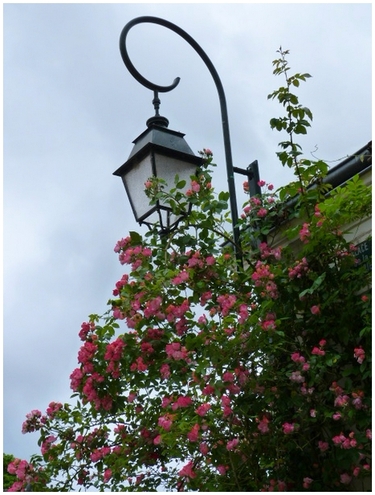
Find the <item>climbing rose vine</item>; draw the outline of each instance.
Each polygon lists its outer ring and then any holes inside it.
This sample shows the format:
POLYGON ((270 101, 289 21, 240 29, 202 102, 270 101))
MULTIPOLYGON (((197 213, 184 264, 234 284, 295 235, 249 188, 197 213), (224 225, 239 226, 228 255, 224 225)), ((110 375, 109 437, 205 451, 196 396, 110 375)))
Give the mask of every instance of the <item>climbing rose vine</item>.
POLYGON ((152 203, 163 198, 178 214, 190 202, 192 210, 172 233, 159 237, 157 227, 143 236, 135 231, 117 242, 115 249, 125 273, 114 285, 108 311, 103 316, 93 315, 79 329, 80 346, 77 366, 69 377, 76 405, 51 402, 45 413, 35 410, 27 415, 21 431, 39 433, 41 453, 27 460, 14 459, 7 470, 18 477, 11 490, 62 491, 89 489, 120 491, 340 491, 353 489, 369 478, 371 445, 371 329, 370 274, 358 262, 350 237, 350 225, 367 217, 371 208, 371 191, 355 176, 347 185, 332 192, 323 180, 328 168, 323 162, 303 159, 294 135, 304 134, 313 116, 289 90, 308 78, 308 74, 290 75, 283 50, 274 64, 274 73, 285 77, 286 85, 270 95, 284 106, 286 116, 270 120, 273 129, 287 132, 288 140, 281 143, 280 162, 294 170, 297 180, 276 192, 271 184, 261 180, 262 195, 246 200, 239 223, 241 235, 241 261, 235 257, 228 228, 228 194, 213 189, 211 150, 202 151, 203 164, 188 184, 176 177, 174 189, 165 193, 165 183, 151 177, 144 188, 152 203))

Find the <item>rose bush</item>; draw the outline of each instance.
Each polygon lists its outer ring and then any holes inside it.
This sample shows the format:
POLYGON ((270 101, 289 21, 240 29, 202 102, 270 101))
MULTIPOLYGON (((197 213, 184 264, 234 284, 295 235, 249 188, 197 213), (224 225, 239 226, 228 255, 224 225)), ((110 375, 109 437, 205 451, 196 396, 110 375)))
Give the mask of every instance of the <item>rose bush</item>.
POLYGON ((143 236, 133 231, 114 246, 126 273, 114 286, 108 310, 103 316, 91 315, 78 332, 82 343, 78 356, 78 365, 70 377, 76 405, 51 403, 45 414, 35 410, 27 416, 22 431, 39 431, 42 455, 35 455, 29 462, 14 460, 7 469, 19 478, 12 490, 23 490, 28 482, 34 491, 91 489, 119 491, 341 491, 353 488, 353 482, 369 476, 371 447, 371 325, 370 274, 356 262, 355 249, 347 239, 346 226, 369 215, 371 208, 371 191, 356 177, 344 187, 328 193, 329 187, 321 181, 327 172, 327 165, 301 158, 301 148, 294 142, 295 134, 304 134, 313 116, 290 91, 309 75, 290 76, 284 52, 280 51, 280 58, 274 62, 274 74, 286 76, 286 85, 269 96, 282 102, 287 115, 271 121, 272 128, 287 132, 288 140, 281 143, 280 162, 296 171, 296 181, 275 192, 272 185, 261 180, 262 196, 247 199, 240 220, 242 264, 235 258, 228 229, 228 193, 216 193, 212 185, 212 151, 203 150, 204 163, 188 185, 176 177, 175 188, 165 194, 163 182, 151 177, 145 188, 151 202, 164 198, 177 213, 189 202, 193 209, 170 234, 159 236, 157 227, 143 236), (288 242, 276 243, 280 230, 288 242))

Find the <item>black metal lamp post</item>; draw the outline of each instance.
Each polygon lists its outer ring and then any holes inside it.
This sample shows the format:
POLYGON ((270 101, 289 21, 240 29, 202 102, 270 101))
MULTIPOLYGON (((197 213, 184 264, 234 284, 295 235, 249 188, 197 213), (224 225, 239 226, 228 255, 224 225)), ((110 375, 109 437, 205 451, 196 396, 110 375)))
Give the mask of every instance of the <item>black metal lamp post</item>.
POLYGON ((185 179, 194 174, 199 158, 194 155, 183 139, 183 134, 167 130, 168 120, 158 115, 158 92, 170 92, 179 84, 180 78, 176 78, 170 86, 160 86, 149 81, 138 72, 130 60, 126 48, 126 38, 129 31, 133 26, 142 23, 151 23, 163 26, 175 32, 190 44, 200 56, 209 70, 214 80, 219 95, 224 143, 231 214, 233 229, 233 242, 237 259, 241 260, 241 250, 238 223, 238 212, 234 176, 235 172, 247 175, 253 192, 260 193, 257 185, 258 169, 255 161, 245 170, 233 167, 226 100, 225 95, 221 81, 215 68, 205 52, 191 36, 175 24, 160 18, 148 16, 142 16, 132 20, 124 27, 120 36, 120 50, 122 58, 128 70, 143 86, 154 91, 154 102, 157 115, 148 121, 148 129, 136 139, 134 148, 127 162, 114 173, 122 177, 126 189, 137 221, 150 224, 156 220, 161 222, 162 230, 167 230, 176 225, 178 219, 172 218, 171 213, 166 210, 164 205, 158 204, 154 209, 150 210, 145 205, 147 198, 140 198, 141 194, 140 188, 151 175, 157 176, 173 180, 177 172, 182 177, 182 171, 186 165, 185 179), (169 138, 176 143, 171 146, 167 144, 169 138))

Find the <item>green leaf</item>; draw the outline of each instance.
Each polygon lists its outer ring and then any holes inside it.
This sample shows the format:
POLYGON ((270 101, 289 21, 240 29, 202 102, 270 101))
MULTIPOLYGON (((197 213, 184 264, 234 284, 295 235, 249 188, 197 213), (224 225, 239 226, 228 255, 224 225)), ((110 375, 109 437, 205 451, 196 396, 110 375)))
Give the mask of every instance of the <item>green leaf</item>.
POLYGON ((186 184, 186 180, 182 180, 178 182, 177 181, 176 188, 177 189, 181 189, 185 188, 186 184))
POLYGON ((294 130, 295 134, 303 134, 303 135, 307 134, 306 126, 299 123, 298 123, 295 128, 294 130))
POLYGON ((134 231, 130 231, 129 233, 132 243, 132 245, 138 245, 142 243, 142 237, 139 233, 134 231))

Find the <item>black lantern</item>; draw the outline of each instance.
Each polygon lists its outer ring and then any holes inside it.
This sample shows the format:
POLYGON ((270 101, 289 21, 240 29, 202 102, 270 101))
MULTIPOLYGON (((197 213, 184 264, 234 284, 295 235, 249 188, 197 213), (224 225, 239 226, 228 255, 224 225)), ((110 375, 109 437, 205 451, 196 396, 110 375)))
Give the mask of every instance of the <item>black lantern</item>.
POLYGON ((127 193, 137 222, 151 226, 158 225, 161 232, 165 233, 174 229, 182 217, 190 212, 182 210, 178 216, 174 214, 169 205, 160 200, 152 205, 145 192, 145 183, 152 177, 162 178, 166 183, 165 192, 169 192, 175 185, 175 178, 177 174, 180 180, 186 180, 188 189, 191 176, 196 174, 198 168, 202 162, 202 158, 195 155, 184 139, 184 134, 168 129, 169 122, 166 118, 159 115, 158 110, 160 102, 155 91, 154 103, 156 115, 147 121, 147 129, 133 141, 134 145, 128 159, 114 174, 122 178, 127 193))

